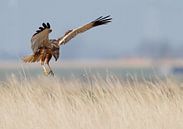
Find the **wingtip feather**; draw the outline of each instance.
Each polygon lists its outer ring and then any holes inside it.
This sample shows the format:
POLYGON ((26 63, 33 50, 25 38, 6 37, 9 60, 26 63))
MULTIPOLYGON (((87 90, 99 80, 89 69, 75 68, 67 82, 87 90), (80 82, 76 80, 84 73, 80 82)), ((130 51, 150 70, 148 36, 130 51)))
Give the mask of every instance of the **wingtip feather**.
POLYGON ((108 15, 104 17, 102 16, 101 16, 95 20, 93 21, 93 25, 94 27, 97 26, 106 24, 110 22, 111 22, 112 19, 110 15, 108 15))
POLYGON ((39 28, 36 32, 37 33, 33 33, 35 34, 32 36, 34 36, 46 29, 50 29, 51 27, 49 23, 48 22, 46 23, 42 23, 42 26, 40 27, 39 28))

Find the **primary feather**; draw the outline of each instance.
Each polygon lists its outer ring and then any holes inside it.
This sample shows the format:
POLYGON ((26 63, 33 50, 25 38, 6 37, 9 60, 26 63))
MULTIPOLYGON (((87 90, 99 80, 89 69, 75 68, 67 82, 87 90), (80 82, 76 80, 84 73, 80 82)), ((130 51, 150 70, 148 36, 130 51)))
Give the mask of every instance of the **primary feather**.
POLYGON ((58 39, 59 41, 59 45, 65 44, 66 43, 79 34, 84 32, 92 28, 100 25, 104 25, 110 22, 111 22, 112 18, 111 19, 109 14, 108 16, 104 17, 102 17, 102 16, 91 22, 75 29, 71 30, 68 32, 62 37, 58 39))

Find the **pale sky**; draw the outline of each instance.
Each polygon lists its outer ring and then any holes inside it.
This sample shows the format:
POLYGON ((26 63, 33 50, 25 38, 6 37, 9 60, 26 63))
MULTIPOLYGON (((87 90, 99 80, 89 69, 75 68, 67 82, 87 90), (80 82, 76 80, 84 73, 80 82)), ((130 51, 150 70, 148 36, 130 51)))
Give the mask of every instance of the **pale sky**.
POLYGON ((181 45, 183 42, 183 0, 94 0, 90 1, 84 0, 75 0, 77 1, 69 0, 64 1, 62 0, 1 0, 0 5, 0 14, 1 18, 0 23, 1 30, 0 32, 1 36, 0 40, 1 46, 0 56, 4 53, 8 53, 18 58, 24 54, 31 54, 30 41, 32 35, 43 22, 50 22, 51 26, 53 30, 49 38, 57 38, 62 35, 68 30, 77 27, 93 20, 100 16, 111 15, 113 19, 112 23, 90 30, 87 32, 80 35, 61 48, 62 54, 61 58, 75 58, 73 59, 82 58, 118 58, 126 53, 132 53, 144 39, 148 39, 163 40, 161 39, 169 40, 174 45, 181 45))

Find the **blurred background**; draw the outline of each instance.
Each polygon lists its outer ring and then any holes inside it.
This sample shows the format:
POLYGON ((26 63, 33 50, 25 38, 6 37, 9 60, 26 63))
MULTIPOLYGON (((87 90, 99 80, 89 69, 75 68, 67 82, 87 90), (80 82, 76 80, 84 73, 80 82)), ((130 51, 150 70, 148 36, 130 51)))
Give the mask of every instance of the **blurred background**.
POLYGON ((1 29, 0 34, 1 35, 0 42, 1 45, 0 50, 0 60, 20 60, 21 57, 32 53, 30 46, 30 40, 32 35, 43 22, 50 22, 53 31, 50 35, 50 38, 57 38, 62 35, 68 30, 77 27, 93 20, 101 16, 111 15, 113 19, 111 24, 92 29, 78 36, 72 40, 66 45, 61 47, 61 56, 60 60, 112 60, 117 61, 118 64, 122 65, 123 63, 129 67, 129 64, 138 65, 145 65, 150 64, 161 69, 161 71, 169 72, 170 68, 179 72, 183 71, 182 67, 183 47, 183 1, 181 0, 134 0, 94 0, 90 1, 84 0, 76 0, 78 1, 69 0, 65 1, 57 0, 48 1, 44 0, 1 0, 0 5, 0 18, 1 16, 0 25, 1 29))

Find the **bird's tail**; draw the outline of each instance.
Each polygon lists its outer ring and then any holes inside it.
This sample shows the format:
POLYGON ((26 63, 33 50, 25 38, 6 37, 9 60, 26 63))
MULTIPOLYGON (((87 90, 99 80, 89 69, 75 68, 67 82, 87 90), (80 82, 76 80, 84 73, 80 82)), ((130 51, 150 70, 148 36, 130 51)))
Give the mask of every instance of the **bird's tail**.
POLYGON ((22 60, 26 63, 30 63, 34 62, 39 61, 39 56, 35 55, 29 55, 22 58, 22 60))

